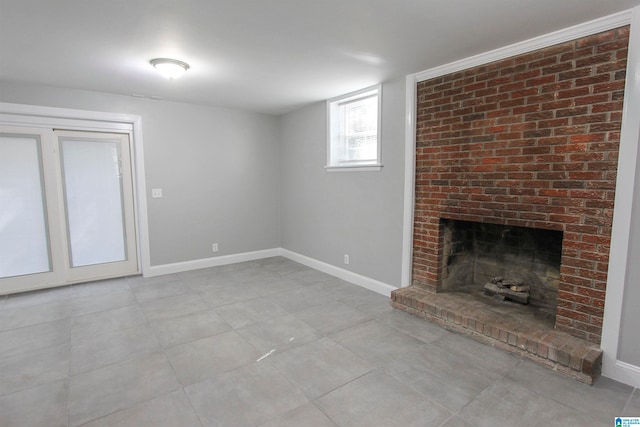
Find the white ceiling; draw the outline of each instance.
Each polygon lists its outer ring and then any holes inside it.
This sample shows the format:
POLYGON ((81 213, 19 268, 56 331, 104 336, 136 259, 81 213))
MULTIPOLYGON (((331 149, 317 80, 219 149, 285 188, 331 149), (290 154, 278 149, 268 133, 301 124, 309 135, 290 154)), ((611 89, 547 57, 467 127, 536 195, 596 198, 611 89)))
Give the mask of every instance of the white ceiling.
POLYGON ((440 65, 640 5, 640 0, 0 0, 0 79, 131 95, 158 96, 164 99, 237 108, 273 114, 288 112, 303 105, 440 65), (188 62, 192 68, 180 79, 172 82, 159 76, 148 63, 154 57, 169 57, 188 62))

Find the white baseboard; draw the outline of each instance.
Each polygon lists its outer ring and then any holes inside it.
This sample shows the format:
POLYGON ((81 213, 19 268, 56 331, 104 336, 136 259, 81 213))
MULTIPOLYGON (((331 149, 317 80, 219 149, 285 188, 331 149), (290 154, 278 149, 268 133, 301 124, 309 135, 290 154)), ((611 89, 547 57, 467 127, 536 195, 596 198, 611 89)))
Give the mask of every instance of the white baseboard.
POLYGON ((392 291, 399 288, 385 283, 335 266, 306 256, 281 248, 280 255, 289 259, 317 270, 339 278, 383 295, 389 297, 392 291))
POLYGON ((154 266, 151 266, 144 276, 151 277, 225 265, 267 258, 278 256, 282 256, 291 260, 341 279, 352 283, 388 297, 397 287, 382 282, 335 266, 297 253, 281 248, 274 248, 265 250, 229 255, 154 266))
POLYGON ((280 255, 280 248, 274 248, 263 250, 215 257, 168 264, 155 266, 151 266, 148 271, 143 275, 146 277, 151 277, 182 272, 186 271, 225 265, 273 257, 280 255))
POLYGON ((602 374, 604 376, 634 387, 640 388, 640 367, 612 358, 605 352, 603 363, 602 374))

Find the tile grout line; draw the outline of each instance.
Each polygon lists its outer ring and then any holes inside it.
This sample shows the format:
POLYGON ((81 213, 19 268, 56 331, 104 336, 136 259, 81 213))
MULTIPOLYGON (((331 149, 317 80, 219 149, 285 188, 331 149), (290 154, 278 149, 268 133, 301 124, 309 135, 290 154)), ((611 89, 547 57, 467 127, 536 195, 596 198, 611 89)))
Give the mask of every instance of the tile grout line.
MULTIPOLYGON (((502 384, 506 386, 511 380, 518 379, 514 377, 516 369, 530 363, 521 357, 517 357, 517 363, 504 371, 500 372, 500 375, 473 397, 473 399, 460 408, 457 412, 452 411, 440 404, 431 400, 433 396, 426 393, 422 393, 406 382, 401 380, 390 373, 392 367, 388 361, 379 363, 374 361, 370 361, 365 357, 360 356, 338 342, 334 340, 333 336, 339 334, 344 330, 332 332, 330 334, 322 332, 314 328, 298 316, 301 311, 290 312, 283 307, 281 308, 288 314, 285 314, 259 321, 255 324, 287 316, 291 316, 300 322, 308 326, 312 329, 318 332, 318 336, 315 340, 301 345, 307 345, 322 339, 328 339, 337 345, 343 348, 357 357, 367 362, 367 371, 356 377, 311 400, 307 396, 306 401, 311 404, 332 423, 338 426, 339 424, 328 414, 318 406, 319 400, 337 390, 363 378, 369 375, 377 375, 384 374, 388 375, 408 389, 412 390, 439 407, 447 411, 441 415, 447 419, 436 425, 443 427, 448 423, 458 421, 467 426, 468 421, 459 415, 473 402, 477 404, 480 396, 487 396, 491 397, 491 393, 486 394, 488 389, 497 384, 502 384)), ((138 317, 136 312, 136 321, 140 321, 140 325, 128 326, 118 331, 125 331, 135 327, 146 327, 151 328, 151 331, 159 346, 157 351, 158 355, 162 354, 175 379, 178 379, 174 389, 160 395, 154 395, 142 401, 138 401, 128 406, 113 411, 109 413, 84 422, 82 423, 91 423, 96 421, 113 415, 120 412, 127 412, 129 417, 137 412, 132 410, 140 405, 145 405, 149 402, 167 395, 181 392, 188 400, 189 406, 184 405, 185 411, 190 410, 195 416, 194 423, 203 426, 205 425, 204 420, 196 410, 197 399, 193 401, 187 393, 185 389, 194 384, 183 385, 179 380, 173 365, 170 361, 167 350, 172 347, 165 348, 160 342, 159 335, 163 330, 156 330, 152 325, 153 322, 148 319, 147 314, 142 308, 142 304, 133 290, 133 283, 128 283, 130 289, 134 295, 134 301, 128 306, 110 308, 89 313, 74 315, 67 319, 60 319, 55 321, 68 321, 66 332, 66 342, 64 334, 59 336, 64 340, 57 341, 67 345, 69 353, 66 376, 63 380, 64 388, 66 395, 66 420, 67 426, 72 426, 71 421, 70 404, 73 403, 70 399, 70 390, 71 380, 73 379, 71 367, 73 366, 71 354, 74 321, 82 316, 127 307, 136 307, 141 313, 143 317, 138 317)), ((427 347, 435 345, 441 340, 451 335, 459 335, 446 329, 441 327, 445 334, 427 342, 420 338, 410 333, 406 332, 400 327, 402 324, 395 325, 389 324, 384 320, 384 313, 372 315, 372 318, 365 321, 350 325, 344 329, 356 328, 368 323, 375 323, 388 328, 398 333, 422 342, 421 346, 415 349, 406 350, 403 354, 404 356, 413 352, 417 352, 419 348, 427 347)), ((638 389, 632 388, 630 394, 628 389, 623 390, 629 393, 624 404, 623 411, 625 411, 632 406, 634 397, 638 396, 638 389)), ((236 328, 231 325, 230 331, 220 332, 210 336, 213 336, 227 332, 234 331, 252 348, 259 349, 246 338, 237 332, 240 328, 236 328)), ((259 296, 259 298, 266 298, 289 292, 291 290, 284 290, 259 296)), ((283 378, 294 388, 301 392, 306 397, 305 393, 293 383, 286 373, 283 378)), ((268 420, 277 419, 286 413, 306 405, 301 403, 301 405, 286 412, 278 413, 268 420)), ((625 397, 623 391, 617 394, 616 407, 622 403, 625 397)), ((135 357, 139 357, 141 353, 134 353, 125 360, 108 364, 104 366, 118 364, 135 357)), ((344 304, 359 312, 358 308, 339 299, 331 299, 344 304)), ((195 313, 189 313, 169 318, 172 319, 187 317, 195 313)), ((564 406, 571 408, 567 403, 564 403, 553 398, 549 399, 564 406)), ((195 295, 200 295, 200 293, 190 288, 185 292, 195 295)), ((546 397, 541 391, 532 390, 539 396, 546 397)), ((247 364, 225 372, 225 373, 241 369, 247 364)), ((62 413, 62 404, 60 404, 60 421, 63 422, 62 413)), ((273 366, 274 366, 269 359, 261 362, 273 366)), ((197 277, 181 279, 184 282, 188 282, 197 277)), ((326 288, 325 291, 331 293, 335 297, 334 290, 326 288)), ((217 313, 216 308, 206 304, 211 307, 207 309, 217 313)), ((6 299, 0 300, 0 311, 6 299)), ((284 351, 290 351, 301 346, 284 349, 284 351)), ((314 287, 319 284, 315 283, 304 287, 310 286, 314 287)), ((95 296, 97 299, 103 296, 101 294, 95 296)), ((466 412, 467 416, 471 416, 470 412, 466 412)), ((103 366, 98 367, 92 370, 103 368, 103 366)), ((220 316, 221 319, 226 322, 226 320, 220 316)), ((86 337, 96 336, 93 334, 86 337)), ((117 324, 124 324, 124 321, 117 324)), ((324 286, 321 282, 319 286, 324 286)), ((145 354, 150 353, 145 350, 145 354)), ((516 385, 520 384, 516 380, 516 385)), ((327 407, 329 411, 332 407, 327 407)), ((32 388, 39 387, 34 385, 32 388)), ((399 311, 398 313, 406 314, 399 311)), ((277 353, 281 353, 279 349, 277 353)), ((208 337, 198 338, 203 339, 208 337)), ((288 274, 295 274, 296 272, 288 274)))

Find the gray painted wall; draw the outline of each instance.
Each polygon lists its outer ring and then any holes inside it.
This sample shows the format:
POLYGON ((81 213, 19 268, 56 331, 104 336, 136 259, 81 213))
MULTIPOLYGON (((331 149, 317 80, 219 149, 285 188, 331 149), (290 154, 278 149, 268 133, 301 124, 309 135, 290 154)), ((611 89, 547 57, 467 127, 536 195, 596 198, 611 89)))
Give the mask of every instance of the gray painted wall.
POLYGON ((281 174, 281 225, 282 247, 295 252, 395 286, 400 286, 401 274, 404 161, 405 80, 401 79, 384 84, 382 90, 382 119, 381 158, 384 166, 380 172, 329 172, 325 171, 327 142, 326 102, 317 103, 282 116, 280 124, 281 174), (350 265, 343 265, 343 254, 350 254, 350 265))
MULTIPOLYGON (((0 82, 0 102, 7 102, 142 115, 152 266, 211 257, 211 243, 219 242, 221 255, 281 247, 395 286, 400 285, 403 211, 405 80, 397 80, 383 85, 382 160, 385 166, 380 172, 326 172, 326 107, 324 101, 293 112, 280 118, 213 107, 148 100, 109 94, 32 85, 0 82), (164 199, 150 199, 150 188, 163 187, 164 199), (346 267, 342 261, 344 253, 350 253, 351 263, 346 267)), ((634 261, 640 258, 640 170, 636 177, 632 234, 620 342, 620 360, 640 367, 640 347, 636 330, 640 320, 637 308, 640 304, 640 264, 634 261)))
POLYGON ((640 165, 636 171, 633 203, 632 212, 632 222, 630 232, 630 241, 627 262, 627 270, 625 287, 624 292, 621 325, 619 339, 620 346, 618 359, 635 366, 640 367, 640 339, 638 339, 638 328, 640 324, 640 261, 640 217, 640 165))
POLYGON ((143 99, 102 93, 13 83, 0 82, 0 102, 6 102, 139 115, 142 119, 146 176, 151 266, 280 247, 279 212, 279 184, 278 117, 213 107, 143 99), (163 199, 150 199, 151 188, 163 188, 163 199), (214 254, 211 248, 211 243, 219 243, 220 252, 214 254))

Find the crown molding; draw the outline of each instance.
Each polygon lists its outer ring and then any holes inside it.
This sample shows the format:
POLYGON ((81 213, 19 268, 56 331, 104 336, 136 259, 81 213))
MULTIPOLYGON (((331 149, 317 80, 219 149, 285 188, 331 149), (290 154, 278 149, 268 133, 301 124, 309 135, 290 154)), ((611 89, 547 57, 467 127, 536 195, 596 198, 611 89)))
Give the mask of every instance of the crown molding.
POLYGON ((413 75, 416 82, 418 82, 464 70, 540 49, 570 41, 601 32, 627 25, 631 23, 632 9, 624 11, 580 24, 530 39, 466 58, 420 72, 413 75))

